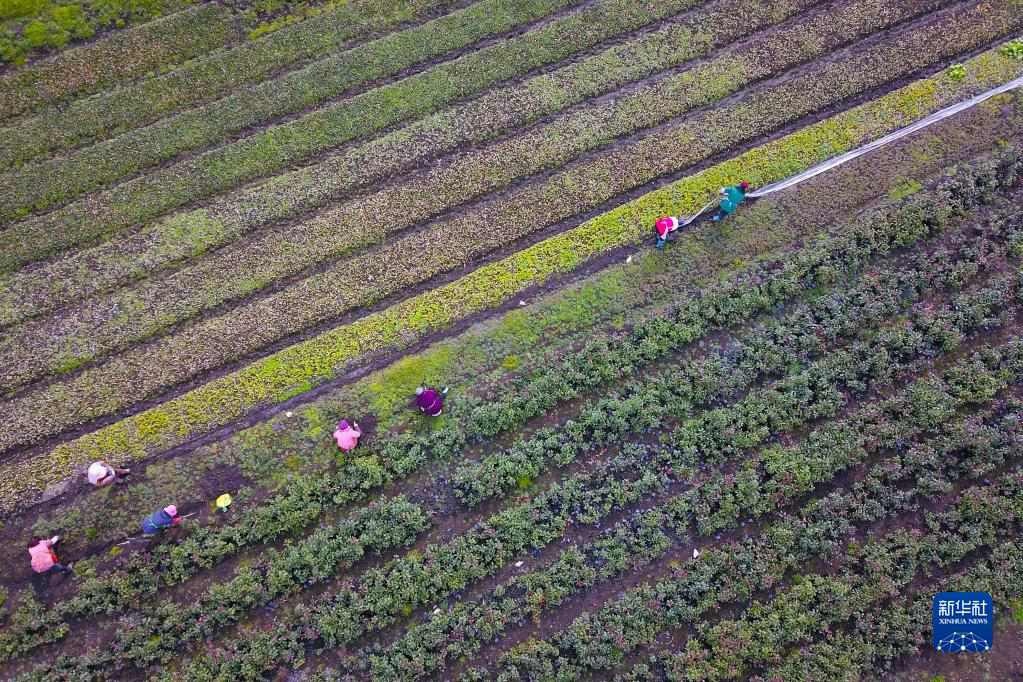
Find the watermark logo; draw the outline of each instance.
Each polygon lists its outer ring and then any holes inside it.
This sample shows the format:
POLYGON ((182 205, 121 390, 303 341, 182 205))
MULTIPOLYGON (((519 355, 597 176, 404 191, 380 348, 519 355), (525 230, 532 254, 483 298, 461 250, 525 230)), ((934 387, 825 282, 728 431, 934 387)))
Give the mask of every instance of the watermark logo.
POLYGON ((984 592, 943 592, 934 596, 932 606, 932 622, 933 628, 932 643, 936 650, 944 652, 984 652, 991 649, 993 641, 994 608, 991 594, 984 592))

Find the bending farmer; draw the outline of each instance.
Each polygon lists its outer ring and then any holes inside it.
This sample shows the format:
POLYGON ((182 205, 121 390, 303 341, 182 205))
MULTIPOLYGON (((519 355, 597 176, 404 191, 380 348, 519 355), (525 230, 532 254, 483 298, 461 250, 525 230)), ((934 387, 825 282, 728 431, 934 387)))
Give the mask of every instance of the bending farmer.
POLYGON ((349 452, 355 448, 362 433, 358 424, 354 422, 354 428, 343 418, 339 423, 333 435, 339 448, 345 452, 349 452))
POLYGON ((441 415, 443 408, 443 400, 448 391, 447 387, 438 392, 435 388, 419 386, 416 390, 416 397, 415 402, 420 411, 428 416, 435 417, 441 415))
POLYGON ((130 474, 130 469, 113 467, 104 461, 97 461, 90 465, 87 472, 89 483, 96 487, 101 487, 109 485, 121 479, 130 474))
POLYGON ((655 221, 656 241, 656 249, 663 249, 667 241, 670 234, 678 230, 680 223, 679 218, 672 216, 662 216, 655 221))
POLYGON ((718 221, 733 213, 738 206, 745 200, 747 192, 750 186, 748 182, 744 181, 739 184, 740 185, 723 188, 718 192, 724 196, 719 205, 719 210, 711 219, 715 221, 718 221))
POLYGON ((34 572, 33 585, 37 592, 48 585, 49 578, 54 572, 64 574, 72 572, 71 566, 64 566, 58 562, 58 558, 52 548, 60 539, 59 535, 48 539, 33 538, 28 544, 28 549, 31 559, 31 566, 34 572))
POLYGON ((155 512, 144 519, 142 525, 143 533, 148 536, 155 536, 160 534, 165 530, 172 527, 177 526, 181 523, 182 519, 178 514, 177 509, 175 505, 167 505, 169 506, 155 512))

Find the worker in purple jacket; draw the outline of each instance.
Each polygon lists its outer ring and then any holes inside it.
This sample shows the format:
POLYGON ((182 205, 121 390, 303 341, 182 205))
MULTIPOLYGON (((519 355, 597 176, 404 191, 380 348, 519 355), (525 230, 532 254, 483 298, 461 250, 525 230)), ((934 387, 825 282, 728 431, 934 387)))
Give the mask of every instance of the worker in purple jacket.
POLYGON ((435 417, 440 415, 443 409, 443 399, 449 390, 446 388, 438 392, 435 388, 419 386, 416 390, 416 397, 415 402, 420 411, 428 416, 435 417))

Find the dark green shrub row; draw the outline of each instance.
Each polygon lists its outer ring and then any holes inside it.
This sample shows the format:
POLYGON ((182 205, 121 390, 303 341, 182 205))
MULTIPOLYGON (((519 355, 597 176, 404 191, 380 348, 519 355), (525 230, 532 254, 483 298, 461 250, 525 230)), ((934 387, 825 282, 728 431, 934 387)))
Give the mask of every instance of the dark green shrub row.
MULTIPOLYGON (((1000 613, 1007 614, 1018 608, 1023 595, 1023 583, 1018 579, 1023 572, 1023 545, 1017 541, 1005 543, 995 548, 989 557, 985 557, 965 570, 921 585, 909 598, 909 603, 899 599, 882 608, 856 613, 857 627, 833 629, 827 634, 788 653, 783 661, 766 672, 765 679, 799 680, 854 679, 876 676, 882 677, 891 672, 908 657, 917 655, 931 647, 933 595, 942 591, 986 591, 992 595, 1000 613)), ((669 667, 673 662, 654 661, 654 668, 669 667)), ((634 679, 665 679, 659 676, 634 679)))
MULTIPOLYGON (((778 495, 762 494, 773 508, 762 503, 749 506, 736 503, 735 490, 761 490, 772 476, 788 477, 785 469, 774 474, 762 470, 763 457, 745 465, 737 476, 714 473, 713 478, 658 507, 632 517, 603 532, 599 539, 583 547, 573 546, 544 568, 513 578, 472 602, 460 602, 432 616, 426 623, 414 625, 398 640, 385 647, 377 645, 359 654, 360 670, 370 670, 374 680, 409 680, 434 675, 454 660, 473 656, 485 644, 499 639, 510 625, 522 624, 530 616, 535 623, 570 597, 657 559, 678 543, 672 536, 689 543, 688 530, 698 509, 706 519, 711 509, 718 520, 712 527, 699 529, 699 535, 734 527, 783 507, 856 463, 865 461, 869 453, 858 444, 856 453, 837 448, 814 454, 814 476, 801 476, 797 486, 778 488, 778 495), (760 480, 744 475, 751 469, 757 470, 760 480)), ((948 490, 961 477, 975 478, 1017 456, 1021 441, 1020 404, 1002 404, 982 415, 941 424, 940 434, 920 445, 906 446, 907 438, 929 426, 915 423, 912 411, 895 416, 905 427, 886 426, 885 434, 899 433, 898 442, 889 435, 875 449, 894 450, 893 458, 876 465, 851 489, 842 489, 807 503, 796 515, 803 525, 797 529, 820 543, 830 537, 829 551, 857 524, 870 523, 916 508, 920 498, 948 490)), ((787 512, 780 523, 760 533, 767 538, 794 524, 787 512)), ((861 435, 865 417, 862 413, 847 421, 852 430, 861 435)), ((866 409, 876 415, 885 412, 872 405, 866 409)))
POLYGON ((523 478, 534 479, 553 464, 566 465, 584 453, 612 444, 629 432, 657 428, 665 417, 681 418, 697 407, 724 401, 762 376, 783 374, 813 356, 818 356, 842 338, 853 337, 924 297, 936 287, 961 285, 985 263, 994 244, 961 233, 951 240, 952 246, 933 253, 918 253, 908 266, 897 262, 854 287, 838 290, 781 319, 773 320, 719 354, 687 363, 646 381, 628 384, 607 397, 584 407, 578 416, 557 430, 548 428, 506 449, 459 468, 452 477, 455 494, 464 504, 477 505, 489 497, 513 489, 523 478))
MULTIPOLYGON (((895 372, 914 357, 938 355, 957 349, 966 334, 999 326, 1004 307, 1012 308, 1019 297, 1017 276, 997 277, 989 287, 957 296, 951 308, 913 313, 904 325, 885 328, 869 339, 832 352, 804 371, 790 375, 768 387, 751 392, 739 402, 687 420, 668 437, 668 441, 689 459, 689 466, 736 456, 749 448, 759 445, 773 434, 814 419, 833 416, 849 400, 843 392, 860 395, 876 383, 891 382, 895 372)), ((589 442, 569 427, 566 434, 541 440, 531 450, 521 449, 510 471, 495 461, 477 475, 491 474, 493 478, 470 490, 497 494, 510 490, 523 470, 535 475, 544 469, 545 457, 566 464, 589 442)), ((649 405, 636 412, 633 405, 612 403, 604 413, 597 413, 606 420, 588 423, 598 443, 610 443, 623 437, 637 425, 634 414, 652 411, 649 405)), ((665 380, 659 396, 649 402, 660 409, 681 401, 681 411, 686 413, 688 395, 671 394, 673 379, 688 390, 700 376, 681 372, 665 380)), ((461 477, 463 496, 471 478, 461 477)), ((468 499, 476 503, 486 497, 481 494, 468 499)))
MULTIPOLYGON (((737 279, 707 291, 697 300, 687 300, 680 308, 636 326, 623 338, 589 344, 582 352, 533 370, 507 389, 501 399, 471 400, 456 398, 451 405, 457 418, 429 435, 406 433, 369 446, 365 455, 349 459, 334 476, 297 478, 286 492, 245 513, 232 524, 194 531, 181 546, 161 548, 149 562, 130 564, 125 572, 94 580, 82 585, 79 598, 63 602, 48 621, 51 626, 68 618, 116 611, 123 598, 110 600, 110 595, 151 594, 161 586, 177 584, 245 547, 272 541, 309 526, 327 509, 362 501, 374 490, 410 474, 431 459, 446 459, 467 447, 511 429, 597 387, 623 379, 667 353, 677 351, 716 327, 734 325, 804 292, 833 285, 837 279, 865 266, 871 256, 944 230, 948 219, 985 200, 1000 186, 994 179, 1010 177, 997 169, 1014 169, 1011 165, 989 164, 966 170, 936 193, 923 193, 901 205, 891 217, 880 211, 870 215, 846 234, 817 241, 795 257, 759 264, 737 279), (161 576, 156 584, 149 582, 152 575, 161 576)), ((9 631, 0 637, 10 651, 25 651, 22 639, 38 642, 39 631, 24 633, 9 631)), ((526 442, 542 442, 542 434, 526 442)))
MULTIPOLYGON (((510 558, 525 550, 542 547, 560 535, 573 509, 576 523, 595 523, 626 501, 638 485, 644 495, 662 490, 675 474, 688 478, 703 464, 733 457, 775 432, 790 429, 817 418, 833 416, 845 401, 828 379, 851 385, 871 381, 887 384, 910 367, 914 358, 943 346, 952 332, 962 334, 981 325, 995 326, 989 311, 1010 301, 1014 288, 995 286, 974 294, 964 294, 947 311, 921 313, 911 325, 880 333, 875 341, 862 344, 859 353, 844 352, 831 356, 820 376, 806 375, 784 380, 785 388, 760 398, 738 420, 720 410, 717 414, 725 424, 718 434, 686 422, 667 438, 669 445, 658 450, 629 444, 598 474, 573 476, 566 484, 477 526, 473 531, 442 546, 430 546, 423 555, 403 558, 370 572, 359 581, 345 585, 332 600, 301 611, 300 622, 307 624, 307 643, 323 640, 329 647, 351 643, 369 631, 390 625, 415 608, 438 601, 499 569, 510 558), (617 491, 612 504, 560 499, 561 492, 593 477, 617 491), (945 333, 936 336, 926 333, 939 325, 945 333)), ((230 664, 200 660, 201 677, 238 674, 240 670, 252 669, 253 662, 230 656, 230 664)), ((298 622, 277 624, 276 631, 299 626, 298 622)), ((934 410, 921 410, 920 419, 934 417, 934 410)), ((609 493, 602 489, 598 494, 603 501, 609 493)))
MULTIPOLYGON (((535 675, 580 674, 586 670, 606 669, 619 665, 627 654, 653 641, 657 634, 666 628, 699 621, 703 613, 716 606, 735 601, 747 601, 759 590, 771 587, 789 571, 819 556, 834 555, 836 539, 831 528, 845 536, 852 523, 877 520, 878 508, 869 497, 862 505, 839 505, 831 515, 828 497, 799 523, 809 531, 804 535, 796 528, 780 526, 761 539, 749 539, 706 553, 665 580, 632 589, 596 612, 578 617, 570 627, 548 641, 530 640, 502 656, 503 679, 535 679, 535 675)), ((834 425, 827 426, 802 446, 816 452, 815 459, 824 458, 843 441, 870 452, 879 447, 902 447, 906 433, 892 417, 903 419, 920 413, 912 405, 920 399, 905 395, 887 403, 876 416, 850 430, 834 425)), ((1023 344, 1018 339, 1002 349, 982 351, 956 367, 956 374, 941 386, 945 395, 960 393, 963 376, 979 370, 980 378, 1004 385, 1006 378, 1017 383, 1023 375, 1023 344)), ((908 424, 913 432, 936 428, 930 419, 908 424)), ((940 383, 932 379, 918 383, 932 393, 940 383)), ((968 534, 972 531, 965 527, 959 530, 968 534)))
POLYGON ((954 509, 940 514, 926 514, 927 534, 901 528, 882 538, 851 549, 841 559, 837 574, 795 575, 791 586, 774 594, 769 601, 755 601, 740 618, 723 621, 711 627, 703 624, 668 668, 668 679, 704 682, 750 676, 777 660, 779 653, 786 651, 889 601, 902 598, 914 587, 917 576, 932 576, 982 551, 986 554, 1009 539, 1017 539, 1023 517, 1023 474, 1018 469, 994 486, 968 489, 954 509))

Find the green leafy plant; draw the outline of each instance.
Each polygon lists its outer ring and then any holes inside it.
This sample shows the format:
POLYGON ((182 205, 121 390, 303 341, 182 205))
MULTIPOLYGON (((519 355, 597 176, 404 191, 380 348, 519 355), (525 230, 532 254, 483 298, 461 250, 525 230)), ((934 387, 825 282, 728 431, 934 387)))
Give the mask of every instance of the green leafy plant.
POLYGON ((1002 54, 1012 59, 1019 60, 1023 60, 1023 40, 1018 39, 1009 42, 1002 47, 1001 50, 1002 54))

